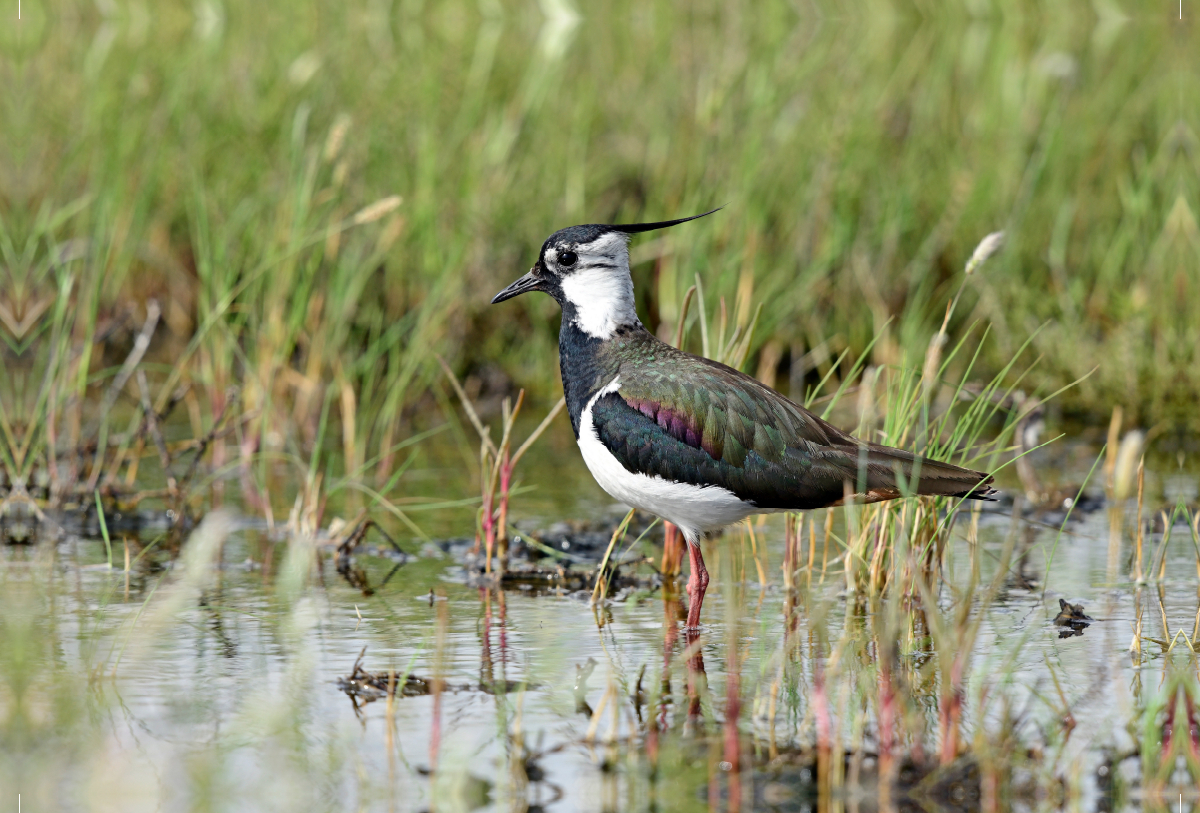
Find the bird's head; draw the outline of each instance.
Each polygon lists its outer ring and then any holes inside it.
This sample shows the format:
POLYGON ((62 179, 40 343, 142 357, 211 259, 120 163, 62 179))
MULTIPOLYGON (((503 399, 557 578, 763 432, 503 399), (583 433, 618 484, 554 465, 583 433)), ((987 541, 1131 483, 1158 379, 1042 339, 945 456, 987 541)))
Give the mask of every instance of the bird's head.
POLYGON ((628 241, 632 235, 677 225, 718 211, 713 210, 703 214, 676 220, 642 224, 604 225, 597 224, 573 226, 556 232, 543 244, 538 260, 529 272, 498 293, 491 301, 495 304, 530 291, 542 291, 553 297, 564 310, 564 319, 570 319, 585 333, 598 338, 608 338, 618 327, 637 323, 629 264, 628 241))

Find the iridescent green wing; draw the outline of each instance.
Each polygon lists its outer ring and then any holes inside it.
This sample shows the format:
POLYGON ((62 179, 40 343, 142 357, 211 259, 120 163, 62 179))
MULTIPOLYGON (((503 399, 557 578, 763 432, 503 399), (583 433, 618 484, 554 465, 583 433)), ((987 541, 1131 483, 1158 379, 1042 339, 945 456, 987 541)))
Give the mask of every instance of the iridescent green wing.
POLYGON ((591 412, 599 437, 628 470, 660 476, 667 480, 703 486, 718 485, 759 506, 773 508, 822 506, 844 497, 844 481, 853 478, 858 445, 837 430, 748 376, 720 364, 681 353, 660 343, 653 354, 645 354, 621 365, 618 391, 598 399, 591 412))
POLYGON ((856 440, 748 376, 716 362, 692 356, 656 342, 645 352, 629 354, 621 364, 618 390, 598 399, 591 414, 599 437, 628 470, 700 486, 721 486, 759 507, 798 509, 826 506, 844 500, 847 487, 869 499, 887 499, 899 496, 897 472, 906 479, 917 475, 919 493, 965 496, 985 480, 985 474, 914 457, 911 453, 856 440))
POLYGON ((811 446, 854 446, 855 441, 758 381, 732 368, 660 345, 666 349, 656 353, 653 361, 621 364, 619 393, 626 402, 677 439, 691 446, 702 449, 712 458, 740 468, 752 450, 763 460, 777 462, 784 460, 788 448, 804 449, 811 446))

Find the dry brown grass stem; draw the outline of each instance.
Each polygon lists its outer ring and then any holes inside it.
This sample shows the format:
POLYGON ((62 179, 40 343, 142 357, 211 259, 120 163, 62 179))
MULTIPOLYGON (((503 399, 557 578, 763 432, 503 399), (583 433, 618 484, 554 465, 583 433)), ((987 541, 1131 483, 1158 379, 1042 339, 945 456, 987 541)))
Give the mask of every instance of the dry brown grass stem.
POLYGON ((1114 481, 1116 469, 1117 457, 1120 441, 1120 431, 1123 420, 1123 410, 1118 404, 1113 410, 1107 434, 1106 455, 1104 469, 1106 490, 1109 501, 1113 500, 1114 481))
POLYGON ((1144 534, 1143 511, 1144 479, 1144 456, 1139 461, 1137 471, 1137 500, 1136 523, 1136 551, 1134 581, 1139 584, 1143 582, 1143 550, 1144 534))
POLYGON ((660 571, 665 580, 673 579, 680 573, 684 546, 683 536, 678 527, 672 523, 664 521, 664 545, 660 571))
POLYGON ((91 492, 95 490, 104 467, 104 460, 107 452, 108 420, 113 406, 148 350, 151 338, 158 324, 161 314, 161 310, 157 300, 151 299, 146 302, 147 317, 135 340, 129 353, 103 397, 98 414, 98 440, 90 474, 84 490, 91 492))
POLYGON ((965 266, 963 279, 954 297, 948 304, 939 330, 931 339, 927 348, 922 374, 922 390, 927 395, 931 393, 938 381, 943 351, 947 341, 949 323, 965 289, 968 278, 1002 248, 1005 236, 1003 230, 986 235, 977 246, 965 266))
POLYGON ((536 428, 517 449, 515 453, 511 451, 513 429, 525 399, 525 389, 519 391, 515 404, 507 397, 502 404, 502 434, 499 447, 492 440, 489 428, 482 423, 475 408, 448 364, 440 355, 435 355, 480 439, 480 478, 481 502, 476 539, 476 553, 482 541, 485 548, 485 573, 492 573, 493 552, 498 552, 501 569, 505 566, 507 558, 507 522, 513 476, 518 463, 535 442, 541 437, 565 406, 565 398, 560 398, 536 428))
POLYGON ((601 720, 601 716, 607 705, 616 693, 615 686, 610 678, 605 691, 592 713, 587 730, 583 738, 585 742, 589 743, 593 742, 601 720))
POLYGON ((759 552, 757 543, 757 539, 751 519, 745 520, 746 530, 750 540, 752 556, 755 564, 760 586, 765 589, 767 586, 767 579, 764 566, 759 556, 759 552))
POLYGON ((1141 594, 1142 592, 1141 588, 1137 588, 1134 598, 1135 608, 1135 618, 1133 636, 1130 646, 1130 652, 1133 654, 1135 666, 1140 663, 1142 631, 1144 607, 1141 594))
POLYGON ((809 525, 809 538, 808 551, 807 574, 806 580, 808 585, 811 586, 812 577, 812 573, 814 569, 816 542, 816 523, 810 520, 809 525))
POLYGON ((434 354, 461 403, 463 408, 481 440, 493 453, 495 449, 490 437, 490 433, 481 422, 473 405, 446 361, 440 354, 434 354))
MULTIPOLYGON (((209 431, 200 439, 196 446, 195 454, 184 475, 179 481, 179 489, 181 493, 186 493, 188 487, 198 468, 200 460, 204 457, 209 445, 217 438, 223 424, 232 407, 240 400, 241 390, 237 388, 232 388, 225 393, 224 403, 214 419, 209 431)), ((183 514, 181 509, 177 515, 183 514)))
MULTIPOLYGON (((1196 559, 1197 578, 1200 582, 1200 510, 1197 510, 1189 526, 1192 537, 1196 559)), ((1200 613, 1200 608, 1197 612, 1200 613)))
POLYGON ((565 407, 565 398, 560 398, 539 425, 529 436, 513 455, 510 464, 514 469, 520 460, 534 443, 549 427, 552 422, 565 407))
POLYGON ((364 225, 379 220, 400 206, 404 199, 397 195, 391 195, 376 201, 359 210, 352 218, 352 224, 357 225, 364 225))
POLYGON ((1164 529, 1162 538, 1159 547, 1159 552, 1158 556, 1159 564, 1157 577, 1160 584, 1165 580, 1166 573, 1167 551, 1172 534, 1172 525, 1169 514, 1164 510, 1161 514, 1164 529))
POLYGON ((591 599, 592 604, 595 605, 606 598, 607 588, 606 570, 617 541, 623 537, 636 510, 631 508, 626 514, 622 521, 614 531, 599 567, 596 572, 596 578, 591 599))
MULTIPOLYGON (((737 309, 739 316, 732 331, 726 337, 726 332, 729 326, 728 311, 725 298, 721 297, 719 301, 715 338, 711 334, 704 303, 704 288, 698 273, 694 287, 700 306, 699 320, 701 331, 701 351, 704 356, 738 369, 742 367, 749 353, 753 336, 762 308, 762 302, 757 305, 751 318, 744 322, 742 320, 748 313, 748 309, 740 306, 737 309)), ((743 286, 739 291, 739 298, 752 293, 752 287, 748 289, 743 286)), ((682 317, 679 324, 683 324, 682 317)))
POLYGON ((169 492, 173 497, 177 492, 177 484, 175 479, 169 471, 170 459, 162 433, 158 425, 157 416, 153 408, 144 370, 138 369, 137 374, 137 379, 147 430, 156 448, 162 468, 167 480, 167 487, 169 492))
POLYGON ((820 583, 824 583, 828 562, 829 543, 832 534, 834 514, 832 509, 826 509, 826 516, 824 526, 824 534, 822 551, 821 574, 820 583))
POLYGON ((679 349, 682 345, 686 323, 686 319, 690 305, 696 293, 696 286, 692 285, 686 290, 680 312, 673 345, 679 349))
MULTIPOLYGON (((796 575, 799 570, 800 551, 802 544, 803 522, 803 515, 798 513, 786 513, 785 517, 784 558, 782 566, 784 585, 786 589, 791 590, 796 587, 796 575)), ((811 582, 811 569, 812 549, 810 545, 809 554, 809 578, 811 582)))

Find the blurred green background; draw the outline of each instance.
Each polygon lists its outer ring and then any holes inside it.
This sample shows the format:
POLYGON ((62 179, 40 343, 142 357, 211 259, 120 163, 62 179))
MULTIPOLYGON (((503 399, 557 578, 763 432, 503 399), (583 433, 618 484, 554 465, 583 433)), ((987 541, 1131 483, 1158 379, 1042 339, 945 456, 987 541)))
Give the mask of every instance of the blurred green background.
MULTIPOLYGON (((283 537, 253 531, 199 540, 229 568, 199 563, 151 602, 171 555, 121 560, 130 545, 83 538, 43 545, 4 545, 0 581, 0 738, 0 785, 25 787, 25 809, 49 810, 69 795, 76 807, 234 809, 232 788, 268 802, 344 809, 355 788, 370 807, 426 784, 416 756, 398 784, 389 772, 393 741, 375 721, 369 738, 331 686, 368 642, 371 668, 442 669, 438 590, 449 584, 450 560, 417 561, 382 590, 391 561, 366 556, 378 597, 308 571, 315 531, 366 506, 387 523, 428 493, 444 500, 418 519, 439 534, 470 533, 477 446, 469 428, 424 445, 420 471, 398 444, 458 414, 434 355, 444 355, 493 426, 501 399, 524 386, 534 398, 522 418, 535 421, 558 396, 556 305, 544 296, 489 307, 490 296, 529 267, 546 235, 569 224, 674 218, 725 205, 719 214, 633 243, 639 310, 650 329, 673 337, 685 290, 700 282, 709 324, 757 322, 745 369, 798 398, 829 374, 827 392, 852 376, 837 358, 920 369, 950 301, 963 292, 949 326, 953 379, 992 380, 1043 396, 1073 384, 1052 402, 1068 418, 1103 427, 1121 406, 1125 430, 1150 429, 1152 481, 1200 438, 1200 66, 1195 4, 1128 2, 795 2, 523 2, 23 0, 5 0, 0 46, 0 522, 29 536, 37 510, 101 508, 101 494, 164 493, 160 458, 139 422, 179 400, 165 431, 177 477, 190 478, 196 518, 239 488, 247 515, 271 518, 283 537), (1005 229, 1007 248, 969 278, 962 268, 981 237, 1005 229), (143 360, 136 337, 153 332, 143 360)), ((1079 534, 1043 534, 1047 578, 977 639, 990 653, 1040 640, 1028 663, 979 661, 1001 683, 1019 671, 1049 697, 1042 664, 1093 703, 1081 723, 1161 744, 1161 682, 1138 661, 1107 672, 1142 616, 1185 630, 1193 620, 1192 537, 1178 529, 1166 606, 1115 589, 1121 527, 1119 510, 1079 534), (1088 653, 1046 634, 1057 592, 1102 608, 1088 653)), ((514 596, 512 663, 550 688, 538 724, 575 733, 584 719, 561 691, 583 658, 609 651, 583 602, 514 596)), ((542 510, 552 523, 603 508, 561 421, 525 464, 540 492, 520 498, 522 519, 542 510)), ((451 587, 450 672, 477 681, 494 662, 476 591, 451 587)), ((523 765, 502 693, 491 712, 464 711, 459 764, 486 773, 503 752, 523 765)), ((664 657, 654 602, 629 601, 617 611, 629 665, 664 657)), ((769 685, 774 631, 747 650, 744 696, 769 685)), ((1049 448, 1074 494, 1100 443, 1049 448)), ((703 756, 664 799, 696 807, 711 760, 703 756)), ((404 700, 404 747, 424 739, 426 712, 404 700)), ((1131 494, 1142 435, 1123 445, 1124 497, 1131 494)), ((590 761, 559 770, 573 782, 599 773, 590 761)), ((991 737, 978 738, 1001 755, 1034 753, 991 737)), ((879 642, 844 662, 872 667, 879 642)), ((867 641, 858 609, 843 635, 867 641)), ((1073 740, 1080 749, 1104 746, 1085 729, 1073 740)), ((709 656, 714 682, 731 659, 709 656)), ((883 386, 880 412, 901 398, 883 386)), ((825 649, 824 616, 810 640, 825 649)), ((939 640, 938 653, 971 650, 939 640)), ((763 544, 778 557, 781 533, 763 544)))
POLYGON ((211 394, 203 409, 215 411, 232 383, 276 431, 313 431, 326 400, 334 419, 352 412, 360 458, 430 407, 435 351, 445 354, 483 402, 522 386, 547 403, 557 395, 556 306, 542 296, 491 309, 489 296, 527 269, 548 233, 570 224, 679 217, 725 204, 713 218, 634 243, 635 280, 650 329, 672 334, 684 290, 700 278, 711 314, 725 296, 730 320, 744 322, 762 305, 747 369, 799 397, 843 351, 870 349, 871 364, 919 364, 975 244, 989 231, 1008 230, 1007 250, 967 283, 950 332, 980 345, 980 376, 999 370, 1025 347, 1023 388, 1045 393, 1087 377, 1060 398, 1064 409, 1102 423, 1121 404, 1128 423, 1196 424, 1192 406, 1200 396, 1200 266, 1197 27, 1172 6, 1094 3, 867 3, 849 12, 837 5, 721 2, 603 4, 389 1, 230 4, 103 2, 24 4, 22 23, 3 26, 4 139, 0 199, 8 353, 27 365, 48 364, 53 303, 70 302, 60 324, 76 342, 104 341, 70 383, 83 404, 99 375, 124 359, 151 297, 164 308, 151 356, 211 394))

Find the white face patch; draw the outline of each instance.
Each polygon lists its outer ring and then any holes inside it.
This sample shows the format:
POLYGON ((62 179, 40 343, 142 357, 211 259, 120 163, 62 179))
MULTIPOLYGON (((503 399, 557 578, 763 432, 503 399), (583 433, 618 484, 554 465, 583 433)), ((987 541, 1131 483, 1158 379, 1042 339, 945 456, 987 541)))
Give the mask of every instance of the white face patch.
MULTIPOLYGON (((592 336, 603 339, 610 338, 619 326, 638 324, 629 269, 628 247, 624 235, 611 232, 590 243, 580 245, 576 250, 578 260, 573 268, 562 269, 561 287, 565 298, 575 308, 575 322, 580 329, 592 336)), ((547 260, 557 259, 557 253, 553 249, 547 252, 547 260)))
POLYGON ((589 335, 602 339, 610 338, 618 327, 637 323, 632 284, 627 272, 615 271, 607 269, 584 269, 575 272, 563 279, 561 285, 564 296, 575 308, 575 321, 578 327, 589 335))

